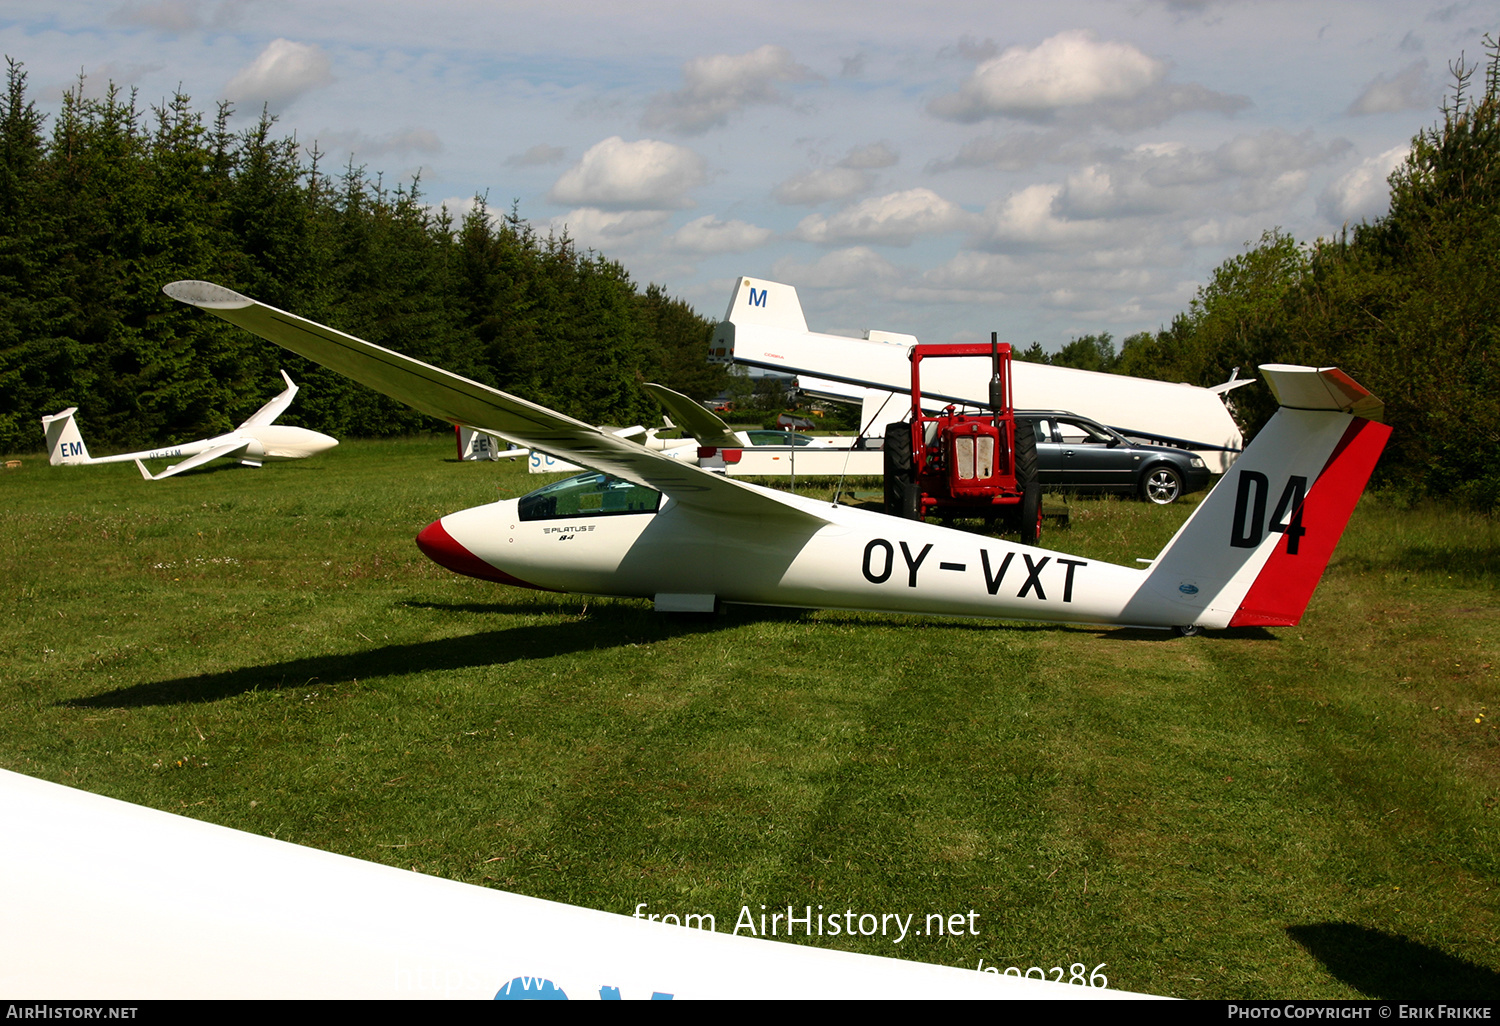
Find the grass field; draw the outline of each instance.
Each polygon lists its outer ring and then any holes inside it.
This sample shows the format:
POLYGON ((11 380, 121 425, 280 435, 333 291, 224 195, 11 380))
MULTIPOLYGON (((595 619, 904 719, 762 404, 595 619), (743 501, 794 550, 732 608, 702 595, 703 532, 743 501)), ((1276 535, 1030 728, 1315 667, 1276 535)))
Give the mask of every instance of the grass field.
MULTIPOLYGON (((710 913, 729 932, 743 908, 966 916, 962 936, 814 937, 809 943, 958 966, 1099 966, 1114 987, 1180 997, 1500 997, 1500 621, 1495 522, 1365 497, 1300 627, 1223 631, 1185 639, 1158 632, 734 607, 709 621, 657 616, 645 602, 520 591, 453 575, 424 559, 411 538, 437 515, 533 488, 522 467, 454 463, 451 438, 346 443, 324 457, 255 471, 227 466, 148 485, 131 466, 52 468, 37 454, 0 476, 0 767, 141 804, 394 866, 615 912, 710 913)), ((1071 522, 1044 542, 1116 563, 1154 555, 1192 506, 1071 499, 1071 522)))

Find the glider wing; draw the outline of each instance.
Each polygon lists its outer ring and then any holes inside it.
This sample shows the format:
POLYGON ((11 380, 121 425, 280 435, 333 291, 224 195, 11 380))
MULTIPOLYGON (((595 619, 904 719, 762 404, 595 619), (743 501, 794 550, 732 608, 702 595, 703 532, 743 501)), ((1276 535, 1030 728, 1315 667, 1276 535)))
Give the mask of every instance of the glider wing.
POLYGON ((216 284, 200 281, 178 281, 163 287, 169 297, 204 310, 432 416, 488 431, 516 444, 533 448, 659 491, 687 506, 715 513, 790 521, 809 525, 827 522, 792 497, 708 472, 529 401, 254 300, 216 284))

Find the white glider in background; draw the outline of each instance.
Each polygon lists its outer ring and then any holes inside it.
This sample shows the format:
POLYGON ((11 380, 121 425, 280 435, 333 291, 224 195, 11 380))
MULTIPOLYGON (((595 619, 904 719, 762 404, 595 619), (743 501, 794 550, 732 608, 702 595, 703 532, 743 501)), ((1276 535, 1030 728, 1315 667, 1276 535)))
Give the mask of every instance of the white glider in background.
POLYGON ((455 434, 459 461, 497 461, 501 459, 515 458, 528 455, 529 449, 512 446, 508 448, 501 447, 504 440, 489 433, 464 425, 455 425, 455 434))
POLYGON ((76 406, 42 419, 51 465, 88 465, 134 461, 146 480, 160 480, 203 465, 217 458, 231 458, 247 466, 260 467, 264 461, 281 461, 311 457, 336 446, 339 442, 330 436, 304 428, 274 424, 275 420, 287 409, 297 393, 298 388, 283 369, 281 373, 287 389, 269 401, 233 431, 219 436, 145 451, 91 458, 74 418, 76 406), (154 476, 144 467, 143 460, 183 458, 189 457, 154 476))
MULTIPOLYGON (((669 415, 665 419, 668 428, 680 428, 685 438, 658 438, 657 429, 604 429, 622 437, 633 438, 669 457, 733 476, 846 476, 878 476, 884 471, 881 451, 851 449, 856 438, 841 436, 813 436, 776 429, 734 430, 718 416, 689 397, 657 384, 647 383, 642 387, 660 402, 669 415)), ((531 454, 528 469, 533 473, 578 473, 585 468, 581 466, 538 451, 531 454)))
POLYGON ((792 495, 716 475, 549 409, 204 282, 182 281, 164 287, 168 293, 438 418, 482 428, 518 444, 561 456, 597 471, 547 485, 527 495, 448 515, 422 529, 417 543, 435 562, 469 576, 546 590, 652 598, 660 611, 710 611, 725 602, 808 608, 837 608, 1180 629, 1297 624, 1389 435, 1378 400, 1338 369, 1270 365, 1260 368, 1283 407, 1157 557, 1143 570, 792 495))
MULTIPOLYGON (((919 341, 913 335, 871 330, 861 339, 810 332, 794 286, 741 276, 737 282, 724 319, 716 327, 710 346, 710 361, 732 362, 798 376, 800 389, 821 397, 866 404, 865 428, 886 422, 870 412, 891 393, 897 394, 891 409, 900 412, 909 402, 910 370, 909 349, 919 341)), ((1031 410, 1065 410, 1094 419, 1133 439, 1191 449, 1216 473, 1225 472, 1243 445, 1242 434, 1222 399, 1227 392, 1255 380, 1235 378, 1211 389, 1188 385, 1018 361, 1011 366, 1016 407, 1031 410)), ((982 407, 988 402, 989 362, 983 357, 945 361, 923 379, 923 392, 933 411, 950 404, 982 407)))

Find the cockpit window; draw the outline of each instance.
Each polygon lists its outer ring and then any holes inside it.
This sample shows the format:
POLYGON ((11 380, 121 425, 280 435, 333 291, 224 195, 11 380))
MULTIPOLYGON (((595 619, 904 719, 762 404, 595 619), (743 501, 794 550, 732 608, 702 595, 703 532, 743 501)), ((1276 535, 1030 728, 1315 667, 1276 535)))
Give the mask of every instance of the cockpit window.
POLYGON ((522 521, 533 521, 591 516, 652 513, 657 511, 661 497, 660 492, 599 472, 588 472, 546 485, 518 499, 518 515, 522 521))

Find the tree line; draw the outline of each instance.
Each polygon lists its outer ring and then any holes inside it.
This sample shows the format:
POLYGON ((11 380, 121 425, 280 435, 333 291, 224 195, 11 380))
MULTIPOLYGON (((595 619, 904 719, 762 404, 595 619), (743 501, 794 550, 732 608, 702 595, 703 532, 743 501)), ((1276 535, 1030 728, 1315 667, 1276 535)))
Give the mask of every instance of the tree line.
POLYGON ((85 436, 98 453, 218 434, 232 428, 282 387, 276 368, 284 366, 303 389, 283 421, 343 436, 387 436, 440 427, 438 422, 233 327, 166 298, 160 287, 184 277, 210 281, 594 423, 659 423, 660 408, 638 385, 656 380, 700 399, 722 390, 726 374, 705 362, 712 325, 656 284, 640 290, 620 264, 528 224, 515 209, 496 217, 481 197, 461 218, 423 203, 418 179, 391 187, 351 162, 335 174, 324 170, 322 154, 279 135, 266 112, 249 130, 230 131, 231 107, 222 103, 210 118, 185 95, 146 109, 114 87, 89 99, 80 81, 49 120, 28 97, 24 67, 11 60, 0 113, 0 451, 32 451, 41 445, 40 416, 76 405, 85 436))
MULTIPOLYGON (((1267 230, 1256 244, 1221 265, 1185 311, 1164 329, 1126 337, 1117 352, 1109 334, 1079 337, 1050 357, 1035 343, 1021 358, 1089 369, 1210 386, 1225 381, 1237 366, 1246 377, 1262 362, 1340 366, 1382 399, 1393 434, 1377 472, 1377 482, 1421 494, 1446 495, 1488 512, 1500 509, 1500 44, 1486 36, 1487 59, 1481 66, 1455 61, 1452 86, 1435 124, 1416 133, 1406 160, 1390 175, 1390 206, 1385 216, 1341 231, 1337 237, 1302 243, 1278 229, 1267 230)), ((1237 415, 1251 433, 1274 413, 1274 401, 1266 389, 1247 387, 1232 393, 1237 415)))

